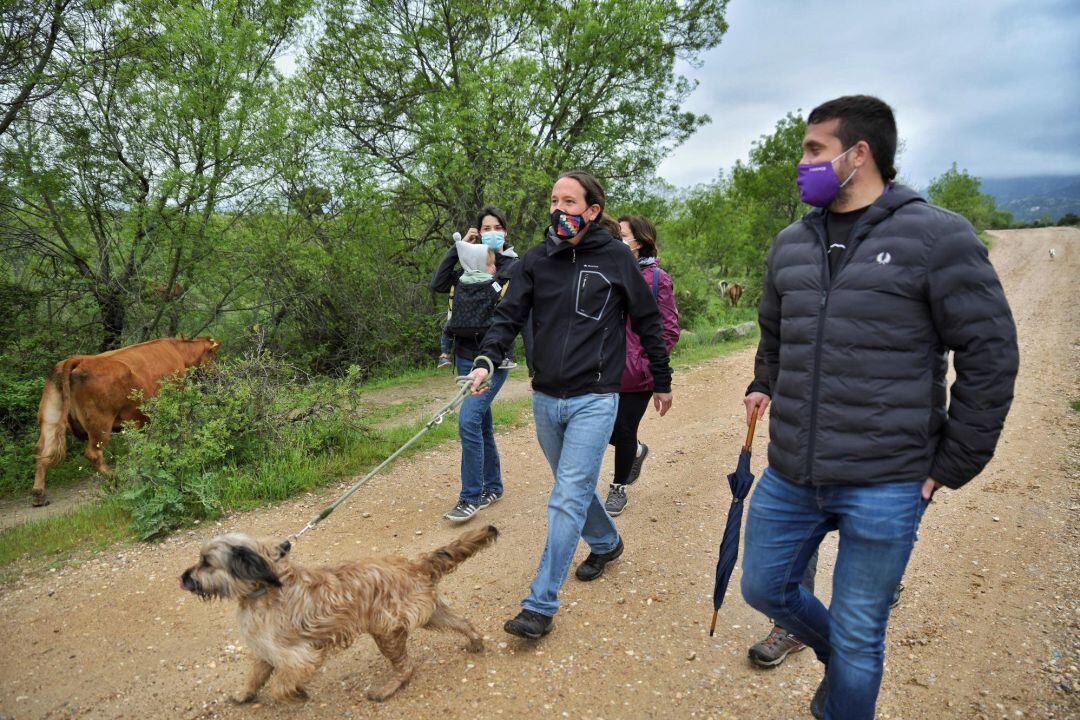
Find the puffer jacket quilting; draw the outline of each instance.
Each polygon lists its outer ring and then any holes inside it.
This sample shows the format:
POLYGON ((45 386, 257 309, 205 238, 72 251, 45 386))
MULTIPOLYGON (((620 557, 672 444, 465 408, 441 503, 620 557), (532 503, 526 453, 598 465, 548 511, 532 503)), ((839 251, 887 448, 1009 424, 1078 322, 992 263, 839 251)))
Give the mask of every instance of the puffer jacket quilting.
POLYGON ((982 243, 964 218, 929 204, 908 187, 896 186, 873 204, 853 230, 845 257, 835 277, 830 279, 826 251, 824 211, 815 209, 780 233, 771 248, 759 320, 763 332, 755 378, 766 378, 772 400, 769 463, 777 472, 795 482, 818 485, 870 483, 922 479, 930 476, 954 488, 976 476, 990 459, 1011 402, 1018 361, 1015 328, 1003 290, 982 243), (952 350, 958 378, 946 411, 947 351, 952 350))

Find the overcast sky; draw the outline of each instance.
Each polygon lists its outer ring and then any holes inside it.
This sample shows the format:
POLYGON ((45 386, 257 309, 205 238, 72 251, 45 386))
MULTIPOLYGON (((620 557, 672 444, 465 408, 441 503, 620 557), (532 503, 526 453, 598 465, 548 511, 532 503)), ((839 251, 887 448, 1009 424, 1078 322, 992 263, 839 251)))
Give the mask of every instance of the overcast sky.
POLYGON ((894 108, 904 149, 898 164, 901 175, 921 188, 955 162, 982 178, 1050 174, 1080 174, 1080 0, 909 0, 901 3, 876 0, 730 0, 727 17, 730 27, 721 45, 704 56, 701 68, 682 67, 682 73, 701 82, 687 103, 687 110, 709 114, 713 120, 663 162, 659 174, 680 187, 710 180, 747 154, 750 144, 788 111, 808 112, 821 101, 845 94, 864 93, 880 96, 894 108))

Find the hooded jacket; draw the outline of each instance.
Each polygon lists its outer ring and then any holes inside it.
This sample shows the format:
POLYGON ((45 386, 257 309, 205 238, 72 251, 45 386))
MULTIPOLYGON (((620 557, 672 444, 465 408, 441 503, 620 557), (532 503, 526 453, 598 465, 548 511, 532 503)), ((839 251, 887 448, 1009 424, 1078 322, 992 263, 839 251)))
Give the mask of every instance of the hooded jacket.
POLYGON ((671 371, 663 339, 660 310, 630 250, 602 227, 589 225, 577 245, 555 236, 549 229, 544 242, 530 249, 513 268, 508 291, 497 307, 494 322, 481 343, 481 352, 498 366, 519 330, 528 323, 533 335, 530 363, 534 390, 561 398, 593 393, 614 393, 620 390, 626 351, 626 320, 641 339, 655 383, 655 392, 671 392, 671 371))
POLYGON ((955 489, 975 477, 991 458, 1011 403, 1019 357, 1011 311, 986 249, 964 217, 931 205, 908 187, 895 185, 870 206, 851 232, 848 247, 835 276, 830 276, 825 224, 827 210, 815 209, 777 235, 770 251, 759 316, 761 336, 751 388, 771 395, 769 464, 792 482, 815 485, 858 484, 933 479, 955 489), (952 350, 956 379, 949 394, 946 387, 947 354, 952 350))
MULTIPOLYGON (((661 269, 655 258, 643 258, 638 260, 639 268, 651 293, 655 277, 657 291, 656 298, 662 315, 663 335, 666 352, 670 355, 680 336, 679 315, 675 302, 671 277, 661 269)), ((645 392, 653 389, 653 379, 649 367, 649 359, 638 337, 632 330, 628 321, 626 331, 626 361, 620 388, 620 392, 645 392)))

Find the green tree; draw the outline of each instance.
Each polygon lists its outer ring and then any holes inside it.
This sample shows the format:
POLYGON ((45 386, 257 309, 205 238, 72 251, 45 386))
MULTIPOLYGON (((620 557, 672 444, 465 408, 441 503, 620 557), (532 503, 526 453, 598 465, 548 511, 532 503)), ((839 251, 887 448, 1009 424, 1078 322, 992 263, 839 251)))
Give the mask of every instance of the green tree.
POLYGON ((694 62, 701 52, 717 45, 725 31, 726 0, 566 0, 556 3, 533 0, 433 0, 374 0, 358 8, 346 0, 328 0, 324 15, 325 33, 311 44, 302 93, 314 99, 340 152, 338 163, 352 177, 393 189, 394 214, 406 220, 396 230, 415 245, 464 225, 482 203, 495 201, 510 211, 512 230, 529 237, 544 224, 544 195, 555 173, 574 167, 585 167, 615 185, 651 175, 660 159, 708 119, 681 109, 694 84, 676 73, 676 59, 694 62))
POLYGON ((712 183, 692 189, 683 199, 676 218, 663 227, 674 246, 691 257, 695 263, 713 267, 721 275, 755 276, 763 273, 765 257, 773 237, 802 214, 807 207, 800 202, 796 181, 796 166, 801 156, 801 144, 805 131, 805 122, 799 115, 790 113, 777 122, 773 132, 762 136, 752 145, 747 162, 738 161, 729 175, 722 175, 712 183))
POLYGON ((987 229, 1009 227, 1012 223, 1011 213, 998 209, 993 197, 981 191, 981 180, 966 170, 959 170, 955 161, 949 170, 931 181, 927 191, 928 199, 935 204, 965 216, 979 232, 987 229))
POLYGON ((21 250, 39 261, 31 284, 70 287, 92 304, 82 311, 93 314, 100 329, 98 346, 103 349, 162 333, 198 332, 225 312, 240 288, 255 278, 252 269, 227 258, 238 219, 266 205, 267 189, 276 176, 271 157, 285 127, 273 61, 307 6, 300 0, 227 1, 177 4, 166 0, 141 0, 129 3, 99 3, 93 7, 63 84, 47 101, 38 102, 4 135, 4 176, 9 182, 4 225, 18 227, 24 241, 21 250), (208 265, 217 263, 225 277, 207 278, 208 265))

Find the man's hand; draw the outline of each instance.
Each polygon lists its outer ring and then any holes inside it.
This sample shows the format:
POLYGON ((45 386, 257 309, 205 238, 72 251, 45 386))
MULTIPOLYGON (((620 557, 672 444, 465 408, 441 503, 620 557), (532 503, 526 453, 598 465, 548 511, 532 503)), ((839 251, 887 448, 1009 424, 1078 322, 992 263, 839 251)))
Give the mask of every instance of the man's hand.
POLYGON ((752 392, 745 396, 743 401, 746 408, 746 422, 749 426, 752 415, 756 410, 758 419, 762 419, 771 400, 770 396, 760 392, 752 392))
POLYGON ((668 392, 664 393, 657 392, 653 394, 653 401, 654 407, 658 410, 661 417, 665 415, 672 405, 672 393, 668 392))
POLYGON ((931 500, 932 496, 937 489, 943 486, 942 483, 936 481, 932 478, 927 478, 922 487, 921 495, 924 500, 931 500))
POLYGON ((472 378, 472 394, 477 395, 481 394, 487 390, 488 386, 481 387, 481 383, 488 377, 489 373, 487 369, 482 367, 477 367, 472 370, 467 377, 472 378))

